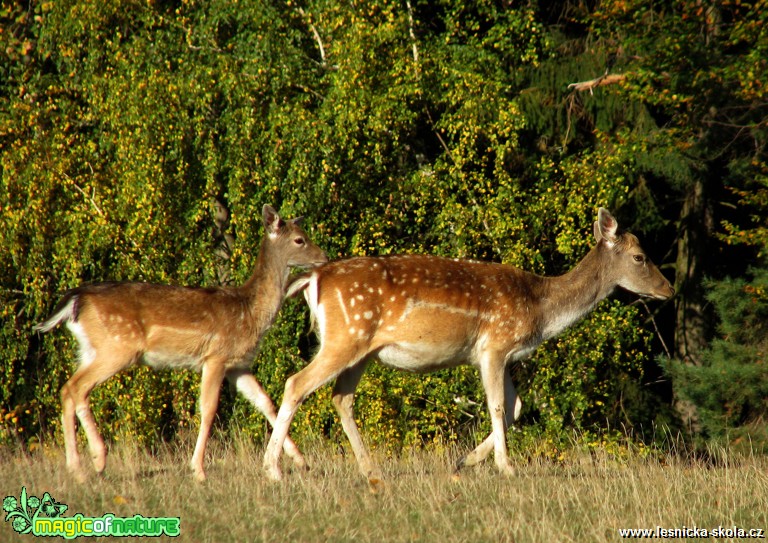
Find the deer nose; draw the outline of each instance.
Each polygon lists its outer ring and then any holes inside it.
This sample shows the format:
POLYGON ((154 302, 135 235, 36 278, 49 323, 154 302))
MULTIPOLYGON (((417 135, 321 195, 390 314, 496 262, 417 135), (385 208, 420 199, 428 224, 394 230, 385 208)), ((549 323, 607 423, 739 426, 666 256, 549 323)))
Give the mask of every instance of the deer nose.
POLYGON ((670 298, 675 295, 675 290, 671 283, 667 281, 665 287, 666 285, 666 289, 668 292, 668 294, 662 295, 662 299, 666 299, 670 298))

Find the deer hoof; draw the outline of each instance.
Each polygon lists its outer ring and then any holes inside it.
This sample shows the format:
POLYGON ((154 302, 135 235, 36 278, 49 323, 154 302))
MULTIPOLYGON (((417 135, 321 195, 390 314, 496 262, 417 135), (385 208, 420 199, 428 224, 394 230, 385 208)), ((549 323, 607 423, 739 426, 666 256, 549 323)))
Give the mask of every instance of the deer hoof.
POLYGON ((511 462, 507 458, 507 461, 496 464, 501 474, 507 477, 512 477, 516 475, 516 471, 511 462))
POLYGON ((299 455, 299 456, 292 457, 293 464, 296 469, 303 471, 309 471, 310 468, 303 456, 299 455))
POLYGON ((368 477, 369 492, 372 494, 378 494, 383 491, 384 491, 385 487, 385 482, 381 478, 373 477, 368 477))
POLYGON ((80 469, 69 470, 77 483, 82 484, 87 483, 88 477, 84 470, 80 469))
POLYGON ((265 474, 267 479, 274 482, 279 482, 283 480, 283 476, 281 471, 278 467, 269 465, 271 466, 265 466, 265 474))

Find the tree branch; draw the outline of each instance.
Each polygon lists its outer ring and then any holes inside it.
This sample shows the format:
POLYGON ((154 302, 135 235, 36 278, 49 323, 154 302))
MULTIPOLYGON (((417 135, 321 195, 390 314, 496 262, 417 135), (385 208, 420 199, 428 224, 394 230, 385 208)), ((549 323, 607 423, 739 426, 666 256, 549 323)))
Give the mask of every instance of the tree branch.
POLYGON ((414 30, 414 23, 412 6, 410 0, 406 0, 406 5, 408 10, 409 28, 409 36, 411 40, 412 46, 412 51, 414 62, 418 71, 419 65, 419 56, 418 52, 416 36, 414 30))
POLYGON ((665 342, 657 324, 653 313, 648 306, 644 300, 640 299, 638 301, 644 306, 649 315, 649 319, 652 323, 654 327, 657 336, 660 341, 663 348, 668 358, 672 358, 671 352, 669 350, 665 342))
POLYGON ((569 84, 567 88, 575 91, 582 92, 588 90, 592 95, 594 88, 601 86, 618 83, 623 81, 626 79, 626 75, 622 74, 610 74, 606 71, 604 75, 591 80, 569 84))
POLYGON ((303 8, 299 7, 297 9, 300 15, 306 19, 317 43, 319 48, 321 60, 321 64, 324 68, 326 65, 326 58, 325 49, 320 36, 315 26, 307 15, 303 8))
POLYGON ((88 199, 91 205, 99 215, 104 216, 104 213, 98 205, 95 199, 95 186, 92 190, 92 195, 89 196, 69 175, 64 172, 60 174, 70 181, 75 189, 79 192, 87 199, 88 199))

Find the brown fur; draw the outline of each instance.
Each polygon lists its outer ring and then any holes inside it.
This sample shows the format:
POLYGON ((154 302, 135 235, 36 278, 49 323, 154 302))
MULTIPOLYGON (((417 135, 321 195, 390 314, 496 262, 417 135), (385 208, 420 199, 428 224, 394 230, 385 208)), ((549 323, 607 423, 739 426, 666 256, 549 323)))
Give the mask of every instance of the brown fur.
POLYGON ((263 462, 268 476, 278 481, 282 476, 279 466, 280 452, 290 424, 301 402, 317 388, 334 379, 333 400, 362 472, 373 483, 382 477, 363 442, 353 414, 354 392, 369 359, 375 358, 387 365, 409 371, 422 372, 464 364, 475 365, 480 371, 492 420, 493 433, 458 465, 474 465, 494 450, 496 463, 501 473, 513 473, 504 437, 508 426, 519 415, 521 404, 506 367, 509 362, 527 357, 542 341, 555 336, 579 319, 619 286, 644 296, 665 299, 673 295, 674 289, 648 258, 633 235, 619 233, 615 219, 605 210, 600 208, 594 230, 597 244, 573 270, 559 277, 542 277, 507 265, 415 255, 375 258, 357 258, 324 264, 296 282, 294 290, 303 289, 316 323, 322 347, 309 365, 287 380, 283 400, 263 462))
MULTIPOLYGON (((274 405, 250 372, 261 338, 272 323, 281 305, 291 266, 312 266, 326 261, 325 253, 311 242, 296 220, 285 221, 269 206, 264 206, 263 217, 267 233, 262 242, 254 273, 244 285, 237 287, 197 288, 130 282, 112 282, 80 286, 64 294, 50 319, 35 328, 44 332, 65 321, 80 343, 80 366, 61 390, 63 424, 68 468, 80 478, 84 478, 77 450, 75 416, 86 432, 96 472, 104 471, 106 460, 106 449, 90 410, 88 397, 93 388, 125 368, 140 362, 155 367, 186 367, 202 372, 200 396, 201 426, 191 465, 198 480, 206 479, 203 462, 208 436, 218 403, 220 385, 226 376, 272 423, 276 415, 274 405)), ((304 459, 291 441, 286 440, 286 450, 300 466, 304 466, 304 459)))

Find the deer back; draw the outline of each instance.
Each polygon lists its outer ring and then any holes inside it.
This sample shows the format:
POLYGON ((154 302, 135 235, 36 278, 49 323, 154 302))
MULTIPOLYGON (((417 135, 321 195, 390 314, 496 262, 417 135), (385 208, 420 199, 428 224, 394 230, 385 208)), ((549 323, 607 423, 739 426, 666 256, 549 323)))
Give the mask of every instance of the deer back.
POLYGON ((311 273, 307 296, 323 342, 354 342, 367 352, 377 352, 383 362, 405 369, 423 371, 473 360, 477 343, 498 344, 498 349, 511 351, 515 345, 524 346, 538 341, 541 317, 535 303, 541 284, 541 278, 511 266, 489 263, 416 255, 376 258, 357 258, 328 264, 311 273))
POLYGON ((114 353, 116 359, 142 359, 152 366, 199 366, 212 356, 227 361, 228 366, 251 364, 261 337, 272 322, 282 302, 290 266, 313 266, 327 261, 325 253, 314 244, 300 226, 300 219, 283 220, 271 206, 264 206, 263 218, 266 231, 252 276, 241 287, 187 287, 136 282, 107 282, 81 286, 66 293, 49 320, 37 326, 38 330, 47 331, 64 321, 80 342, 82 362, 89 362, 98 353, 114 353))

